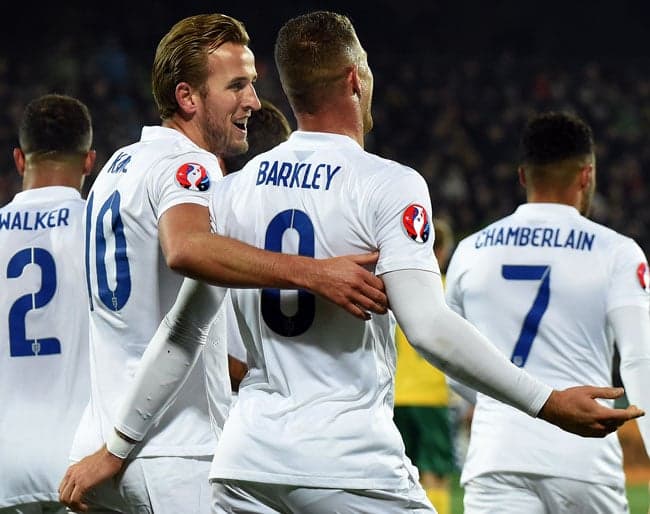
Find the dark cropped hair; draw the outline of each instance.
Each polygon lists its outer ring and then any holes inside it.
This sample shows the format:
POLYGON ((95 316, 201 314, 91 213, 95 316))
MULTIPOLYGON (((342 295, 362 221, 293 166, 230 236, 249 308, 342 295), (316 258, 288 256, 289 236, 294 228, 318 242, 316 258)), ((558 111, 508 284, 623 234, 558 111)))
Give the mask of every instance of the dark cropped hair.
POLYGON ((242 169, 248 161, 257 155, 266 151, 287 140, 291 132, 291 129, 288 121, 284 114, 274 105, 271 102, 261 99, 261 109, 252 112, 247 124, 248 130, 248 138, 249 147, 246 153, 233 156, 224 156, 223 159, 226 173, 234 172, 242 169))
POLYGON ((343 15, 326 11, 315 11, 291 19, 282 26, 278 33, 274 49, 274 55, 282 86, 293 108, 299 112, 314 112, 318 107, 318 98, 328 91, 335 82, 344 77, 345 66, 356 64, 361 57, 361 51, 355 30, 349 18, 343 15))
POLYGON ((48 94, 33 100, 25 108, 19 128, 19 144, 24 154, 38 153, 42 154, 49 153, 75 154, 89 152, 92 142, 92 126, 91 117, 87 107, 79 100, 70 96, 55 94, 48 94))
POLYGON ((160 41, 157 48, 152 69, 152 86, 153 94, 161 119, 166 119, 172 116, 178 108, 175 94, 176 86, 181 82, 185 82, 202 92, 209 74, 208 63, 208 53, 229 42, 248 46, 249 37, 244 25, 238 20, 223 14, 214 13, 191 16, 176 23, 160 41))
POLYGON ((594 142, 591 128, 581 119, 576 115, 564 112, 548 112, 536 116, 530 120, 523 131, 520 148, 522 162, 529 165, 538 166, 559 162, 567 159, 586 156, 592 154, 594 150, 594 142))

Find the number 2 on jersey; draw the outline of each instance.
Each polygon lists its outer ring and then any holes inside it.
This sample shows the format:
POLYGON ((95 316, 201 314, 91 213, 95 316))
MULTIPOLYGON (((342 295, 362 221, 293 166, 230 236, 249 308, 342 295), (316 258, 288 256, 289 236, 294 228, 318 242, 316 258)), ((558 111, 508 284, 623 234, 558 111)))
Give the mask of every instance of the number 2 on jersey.
POLYGON ((9 335, 10 357, 16 357, 61 354, 61 343, 56 337, 49 337, 34 339, 26 339, 26 316, 29 311, 38 309, 47 305, 54 296, 56 289, 56 266, 52 255, 46 250, 42 248, 26 248, 13 255, 8 264, 7 271, 7 278, 17 278, 21 276, 24 270, 30 263, 39 267, 41 271, 41 286, 38 292, 23 295, 14 302, 9 311, 9 335))
MULTIPOLYGON (((286 337, 295 337, 305 332, 312 325, 315 315, 315 298, 313 294, 303 290, 298 290, 298 310, 293 316, 286 316, 281 309, 281 293, 279 289, 266 288, 262 290, 261 301, 261 308, 262 316, 266 324, 275 332, 286 337)), ((286 231, 290 229, 297 230, 299 237, 298 254, 304 256, 315 257, 314 228, 309 216, 304 211, 289 209, 281 212, 274 217, 268 225, 265 237, 265 249, 281 253, 283 237, 286 231)))
POLYGON ((533 341, 537 334, 541 319, 548 307, 550 295, 550 277, 551 267, 546 265, 502 265, 502 275, 505 280, 530 280, 541 281, 538 291, 533 303, 524 320, 521 331, 512 353, 511 360, 514 364, 520 367, 524 366, 529 355, 533 341))

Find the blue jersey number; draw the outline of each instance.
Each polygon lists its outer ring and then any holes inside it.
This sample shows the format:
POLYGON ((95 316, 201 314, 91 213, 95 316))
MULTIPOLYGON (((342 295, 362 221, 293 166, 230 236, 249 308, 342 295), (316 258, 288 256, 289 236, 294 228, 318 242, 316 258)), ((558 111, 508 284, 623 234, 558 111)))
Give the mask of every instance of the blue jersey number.
POLYGON ((524 366, 530 352, 534 338, 535 338, 542 318, 549 304, 550 292, 550 274, 551 270, 550 266, 538 265, 502 265, 502 275, 505 280, 530 280, 541 281, 537 294, 530 309, 527 314, 523 323, 519 337, 516 343, 510 360, 516 365, 520 367, 524 366))
POLYGON ((42 248, 26 248, 13 255, 8 264, 7 271, 7 278, 17 278, 21 276, 25 267, 31 264, 37 265, 41 271, 41 289, 35 293, 23 295, 14 302, 9 311, 9 335, 10 357, 16 357, 61 354, 61 343, 56 337, 48 337, 36 339, 26 339, 26 315, 30 310, 42 308, 50 302, 56 292, 56 266, 52 255, 46 250, 42 248))
MULTIPOLYGON (((315 313, 315 298, 313 294, 303 290, 297 292, 298 305, 297 312, 291 316, 285 315, 281 309, 281 294, 279 289, 267 289, 262 290, 261 303, 261 310, 264 321, 273 331, 283 336, 290 337, 298 336, 308 330, 314 321, 315 313)), ((282 240, 285 233, 289 228, 297 231, 299 236, 298 255, 311 257, 315 256, 314 237, 314 227, 309 217, 305 212, 291 209, 283 211, 274 217, 267 228, 265 239, 265 249, 277 252, 282 252, 282 240)))
MULTIPOLYGON (((120 214, 120 193, 116 190, 104 203, 99 210, 95 225, 95 260, 99 298, 108 309, 116 311, 122 309, 129 299, 131 288, 131 281, 129 265, 127 254, 127 246, 123 223, 120 214), (109 284, 106 263, 106 250, 107 242, 104 230, 104 220, 108 213, 110 217, 110 228, 114 242, 114 251, 113 256, 115 263, 115 288, 111 289, 109 284)), ((85 255, 86 277, 90 300, 90 309, 95 310, 92 300, 90 270, 90 253, 93 199, 95 194, 91 194, 87 202, 86 217, 86 251, 85 255)))

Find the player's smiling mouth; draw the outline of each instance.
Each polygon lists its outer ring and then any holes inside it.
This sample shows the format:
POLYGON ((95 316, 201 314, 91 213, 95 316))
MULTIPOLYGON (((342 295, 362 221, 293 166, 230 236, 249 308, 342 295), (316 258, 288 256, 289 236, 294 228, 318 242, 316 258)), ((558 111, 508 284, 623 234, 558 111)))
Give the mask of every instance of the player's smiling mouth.
POLYGON ((233 124, 240 130, 245 133, 247 132, 247 127, 248 117, 245 118, 241 120, 239 120, 233 121, 233 124))

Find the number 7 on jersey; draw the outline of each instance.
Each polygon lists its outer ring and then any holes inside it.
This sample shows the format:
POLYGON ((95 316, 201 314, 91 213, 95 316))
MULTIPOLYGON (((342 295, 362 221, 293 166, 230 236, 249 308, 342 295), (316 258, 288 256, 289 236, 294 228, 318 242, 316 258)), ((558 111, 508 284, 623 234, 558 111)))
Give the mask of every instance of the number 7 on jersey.
POLYGON ((541 319, 548 307, 550 295, 550 277, 551 267, 547 265, 502 265, 502 275, 505 280, 530 280, 541 281, 538 291, 533 303, 524 320, 521 331, 514 348, 510 360, 519 367, 524 367, 531 349, 534 338, 536 337, 541 319))

